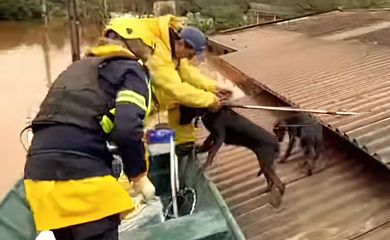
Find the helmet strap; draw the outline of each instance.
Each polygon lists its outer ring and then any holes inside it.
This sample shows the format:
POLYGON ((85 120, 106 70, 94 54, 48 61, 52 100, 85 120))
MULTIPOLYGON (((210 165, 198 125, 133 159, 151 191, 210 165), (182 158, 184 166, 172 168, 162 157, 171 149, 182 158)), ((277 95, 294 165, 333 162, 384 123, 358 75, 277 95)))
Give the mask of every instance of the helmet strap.
POLYGON ((133 53, 133 55, 137 57, 138 59, 138 57, 131 49, 126 41, 126 39, 122 37, 121 38, 122 42, 123 42, 128 50, 132 53, 133 53))

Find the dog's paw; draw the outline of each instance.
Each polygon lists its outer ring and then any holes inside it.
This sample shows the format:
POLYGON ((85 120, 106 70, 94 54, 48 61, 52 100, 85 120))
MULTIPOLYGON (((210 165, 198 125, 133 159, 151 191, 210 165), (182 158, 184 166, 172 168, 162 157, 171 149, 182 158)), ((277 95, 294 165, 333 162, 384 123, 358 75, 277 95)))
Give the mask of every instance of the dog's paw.
POLYGON ((286 160, 286 158, 282 158, 278 160, 277 159, 277 163, 282 163, 280 164, 286 163, 287 158, 286 160))
POLYGON ((297 164, 298 168, 302 169, 306 169, 308 164, 309 163, 305 160, 303 161, 302 161, 297 164))
POLYGON ((282 202, 282 198, 283 194, 280 189, 275 186, 273 186, 270 191, 269 200, 270 205, 278 209, 282 202))
POLYGON ((315 170, 316 169, 316 165, 315 162, 311 162, 310 159, 308 162, 307 160, 306 169, 307 176, 311 176, 315 170))
POLYGON ((195 148, 195 152, 198 153, 203 153, 207 152, 206 147, 205 149, 204 145, 196 145, 195 148))

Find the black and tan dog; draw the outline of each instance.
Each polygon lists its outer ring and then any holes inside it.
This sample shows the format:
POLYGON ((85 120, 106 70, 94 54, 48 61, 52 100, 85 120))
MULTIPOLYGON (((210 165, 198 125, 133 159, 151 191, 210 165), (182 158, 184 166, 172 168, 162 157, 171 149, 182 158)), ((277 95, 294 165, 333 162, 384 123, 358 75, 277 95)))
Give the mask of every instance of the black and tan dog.
POLYGON ((298 138, 300 141, 300 146, 303 151, 306 158, 304 164, 307 170, 307 174, 311 175, 315 167, 315 164, 318 159, 323 151, 323 130, 321 125, 313 120, 306 114, 299 113, 279 120, 274 126, 273 131, 280 142, 282 141, 285 134, 288 133, 289 137, 289 142, 288 147, 285 154, 279 162, 285 162, 290 155, 296 141, 298 138))
POLYGON ((263 173, 267 181, 268 187, 271 193, 270 204, 277 208, 280 204, 285 190, 285 186, 275 172, 275 160, 279 154, 279 145, 277 139, 273 135, 244 117, 227 107, 223 107, 218 112, 213 112, 206 109, 196 109, 180 106, 180 124, 189 124, 195 117, 200 117, 203 123, 210 133, 202 145, 198 148, 198 152, 204 152, 208 151, 208 155, 206 163, 201 168, 202 171, 211 164, 216 154, 223 144, 242 146, 251 150, 256 154, 260 167, 258 177, 263 173))

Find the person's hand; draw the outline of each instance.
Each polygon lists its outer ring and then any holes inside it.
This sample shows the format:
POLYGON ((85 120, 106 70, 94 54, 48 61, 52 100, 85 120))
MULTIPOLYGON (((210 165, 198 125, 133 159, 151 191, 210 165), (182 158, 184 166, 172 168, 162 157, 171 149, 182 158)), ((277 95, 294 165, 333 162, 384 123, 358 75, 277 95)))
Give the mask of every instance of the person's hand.
POLYGON ((231 84, 227 84, 223 82, 219 82, 217 85, 217 96, 220 98, 226 99, 230 99, 232 97, 234 88, 233 87, 231 84))
POLYGON ((216 101, 214 105, 210 107, 210 111, 215 112, 219 111, 222 107, 229 104, 230 103, 229 98, 227 98, 223 96, 220 98, 216 98, 216 101))
POLYGON ((133 180, 133 186, 135 193, 142 193, 145 199, 145 200, 149 200, 154 199, 155 195, 155 187, 146 175, 143 176, 135 180, 133 180))
POLYGON ((231 90, 227 89, 218 89, 217 93, 217 97, 222 101, 226 100, 230 100, 233 94, 233 92, 231 90))

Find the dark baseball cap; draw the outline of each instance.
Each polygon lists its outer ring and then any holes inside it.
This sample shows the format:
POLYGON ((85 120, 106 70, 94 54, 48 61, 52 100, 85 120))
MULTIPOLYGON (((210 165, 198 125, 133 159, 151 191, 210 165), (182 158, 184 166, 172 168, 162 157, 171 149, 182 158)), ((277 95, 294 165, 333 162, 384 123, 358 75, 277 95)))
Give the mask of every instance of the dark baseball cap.
POLYGON ((205 55, 205 51, 207 47, 207 39, 205 35, 198 29, 193 27, 184 27, 180 32, 180 37, 196 51, 197 56, 199 60, 204 60, 205 55))

